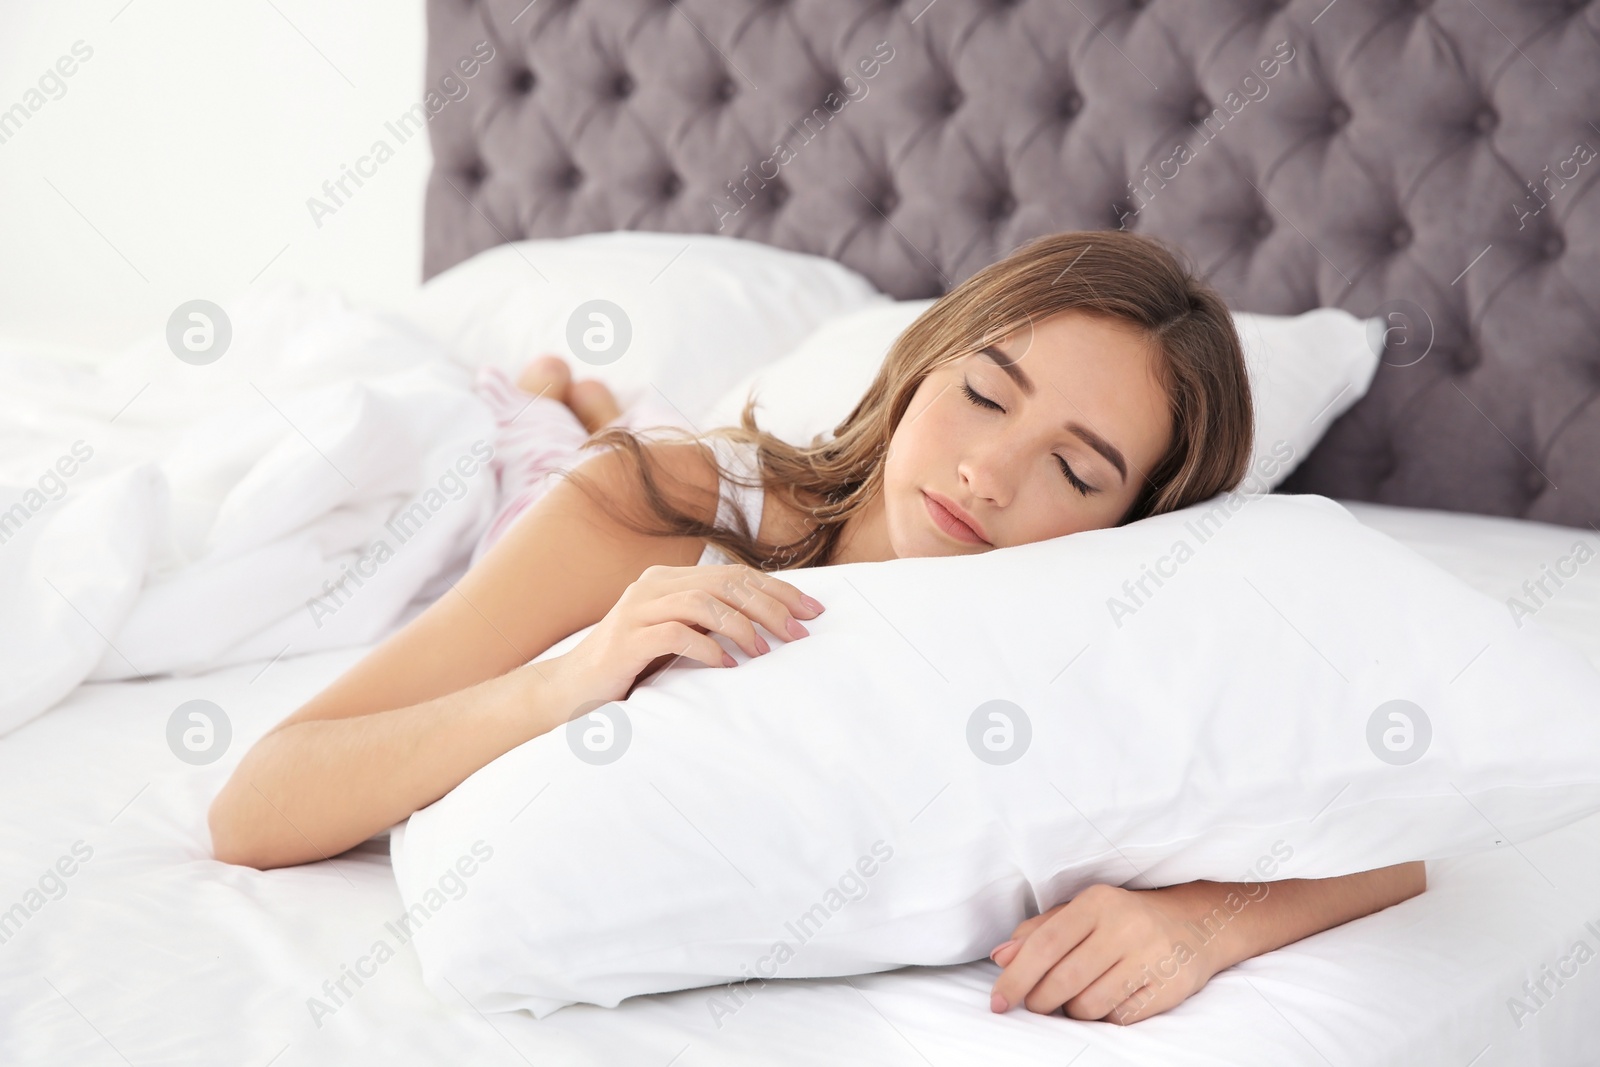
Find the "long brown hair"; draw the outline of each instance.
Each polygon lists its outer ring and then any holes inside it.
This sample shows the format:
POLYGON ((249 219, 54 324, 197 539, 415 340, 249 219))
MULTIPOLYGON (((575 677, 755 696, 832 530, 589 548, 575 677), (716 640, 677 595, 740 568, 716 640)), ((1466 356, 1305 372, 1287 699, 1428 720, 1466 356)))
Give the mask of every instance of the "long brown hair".
POLYGON ((746 564, 767 570, 827 564, 848 519, 862 509, 881 488, 886 447, 920 384, 932 370, 1001 338, 1021 326, 1069 309, 1103 315, 1137 326, 1158 350, 1157 374, 1168 395, 1173 423, 1172 442, 1121 523, 1189 506, 1235 486, 1247 471, 1253 434, 1253 410, 1246 367, 1233 320, 1222 299, 1169 250, 1154 239, 1123 231, 1064 232, 1036 239, 953 288, 918 317, 893 343, 874 381, 831 438, 796 447, 756 427, 754 396, 747 400, 738 426, 675 435, 699 443, 709 462, 715 459, 705 440, 714 436, 757 448, 761 488, 811 517, 810 532, 790 544, 761 543, 738 514, 731 530, 684 511, 663 485, 662 471, 639 434, 624 427, 607 427, 589 439, 589 446, 625 451, 642 491, 646 516, 628 513, 575 470, 568 475, 615 520, 640 533, 704 539, 746 564))

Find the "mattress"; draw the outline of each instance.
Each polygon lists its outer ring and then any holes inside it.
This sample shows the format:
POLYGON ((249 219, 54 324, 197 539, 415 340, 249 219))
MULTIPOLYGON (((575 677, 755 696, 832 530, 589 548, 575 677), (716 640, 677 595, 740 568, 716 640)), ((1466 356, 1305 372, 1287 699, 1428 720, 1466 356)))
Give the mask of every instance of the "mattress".
MULTIPOLYGON (((1506 848, 1430 864, 1423 896, 1235 966, 1175 1010, 1126 1028, 1021 1012, 991 1016, 987 991, 999 969, 987 962, 838 979, 773 981, 730 1016, 709 1011, 711 989, 635 998, 612 1010, 574 1005, 539 1022, 522 1013, 484 1014, 460 998, 438 998, 421 984, 416 957, 393 922, 402 911, 382 839, 327 862, 263 873, 210 859, 205 808, 249 743, 365 653, 351 648, 239 665, 200 676, 84 684, 48 713, 0 740, 0 803, 7 815, 0 864, 0 1064, 251 1064, 255 1065, 492 1063, 646 1065, 901 1063, 908 1064, 1248 1065, 1574 1065, 1600 1062, 1600 817, 1506 848), (218 763, 194 767, 175 758, 167 743, 167 720, 181 702, 204 698, 224 708, 234 730, 229 751, 218 763)), ((1588 531, 1500 519, 1351 504, 1353 512, 1498 599, 1519 602, 1600 664, 1600 566, 1532 590, 1588 531)))

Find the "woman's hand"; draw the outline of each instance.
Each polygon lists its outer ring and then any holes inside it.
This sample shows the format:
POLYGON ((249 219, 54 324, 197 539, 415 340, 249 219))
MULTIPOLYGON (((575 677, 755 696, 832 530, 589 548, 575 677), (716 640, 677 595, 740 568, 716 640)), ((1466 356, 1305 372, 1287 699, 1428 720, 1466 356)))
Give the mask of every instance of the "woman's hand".
POLYGON ((709 635, 722 634, 753 658, 771 649, 754 624, 787 641, 809 635, 799 619, 814 619, 824 607, 791 584, 744 564, 675 567, 659 565, 648 567, 585 638, 559 659, 556 671, 562 690, 574 709, 590 702, 622 699, 642 676, 680 654, 711 667, 733 667, 736 661, 709 635))
POLYGON ((1032 1012, 1049 1014, 1064 1006, 1068 1017, 1126 1024, 1171 1008, 1199 990, 1224 965, 1206 945, 1198 944, 1186 908, 1167 890, 1130 890, 1095 884, 1068 901, 1018 925, 1010 940, 997 948, 991 958, 1005 969, 993 988, 991 1008, 1000 1013, 1021 1002, 1032 1012))
POLYGON ((1129 890, 1094 884, 1069 901, 1018 925, 1011 940, 997 947, 991 957, 1004 968, 992 991, 991 1009, 1001 1013, 1020 1003, 1035 1012, 1050 1013, 1064 1006, 1068 1017, 1126 1024, 1166 1011, 1200 990, 1217 973, 1241 961, 1407 900, 1426 890, 1425 864, 1413 862, 1332 878, 1239 882, 1198 881, 1152 890, 1129 890))

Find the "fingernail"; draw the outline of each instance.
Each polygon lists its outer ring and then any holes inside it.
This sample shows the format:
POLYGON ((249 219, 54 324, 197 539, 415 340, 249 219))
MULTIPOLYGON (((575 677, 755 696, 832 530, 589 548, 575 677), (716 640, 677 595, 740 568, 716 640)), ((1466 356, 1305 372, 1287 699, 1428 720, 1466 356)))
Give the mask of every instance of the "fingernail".
POLYGON ((1004 996, 996 992, 991 994, 991 1011, 994 1013, 1005 1013, 1009 1008, 1009 1004, 1004 996))
POLYGON ((990 956, 992 961, 999 953, 1008 947, 1016 943, 1015 939, 1011 939, 998 945, 991 951, 990 956))
POLYGON ((804 605, 815 613, 819 614, 825 610, 824 606, 818 601, 808 595, 802 594, 801 600, 804 605))
POLYGON ((764 655, 770 651, 769 645, 761 635, 757 634, 755 638, 755 645, 759 654, 764 655))
POLYGON ((722 661, 724 667, 732 667, 736 666, 736 661, 728 653, 724 652, 723 654, 722 661))
POLYGON ((787 631, 792 637, 797 638, 808 636, 809 632, 803 625, 793 618, 789 618, 786 623, 786 627, 787 631))

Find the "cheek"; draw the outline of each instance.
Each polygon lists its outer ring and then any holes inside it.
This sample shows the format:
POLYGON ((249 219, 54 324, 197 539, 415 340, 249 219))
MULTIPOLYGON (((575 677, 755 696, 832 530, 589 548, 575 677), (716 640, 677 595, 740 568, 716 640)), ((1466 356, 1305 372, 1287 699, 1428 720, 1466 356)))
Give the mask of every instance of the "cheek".
POLYGON ((1095 528, 1103 524, 1095 521, 1085 513, 1085 507, 1070 499, 1064 501, 1058 498, 1051 507, 1024 509, 1028 514, 1018 516, 1018 525, 1023 528, 1017 541, 1024 543, 1050 539, 1095 528))
POLYGON ((927 480, 927 473, 940 460, 942 453, 950 449, 960 431, 958 413, 951 411, 945 397, 939 396, 924 407, 913 402, 893 435, 886 460, 885 485, 913 484, 927 480))
POLYGON ((1031 474, 1018 485, 1014 502, 1007 510, 1005 532, 1007 544, 1023 544, 1113 526, 1125 509, 1121 502, 1101 496, 1084 498, 1065 484, 1055 467, 1050 465, 1031 474))
POLYGON ((886 499, 892 503, 910 487, 917 485, 923 479, 920 472, 925 469, 928 459, 922 453, 922 443, 916 434, 902 430, 891 439, 884 462, 883 489, 886 499))
POLYGON ((930 404, 912 403, 892 437, 885 457, 882 490, 889 537, 898 553, 914 555, 927 551, 912 532, 919 529, 924 518, 919 493, 923 487, 948 488, 954 467, 960 413, 951 411, 947 403, 948 395, 936 396, 930 404))
POLYGON ((918 415, 916 406, 905 414, 916 417, 900 423, 906 439, 907 450, 920 456, 954 456, 962 450, 962 443, 985 430, 982 413, 963 397, 958 386, 945 386, 918 415))

